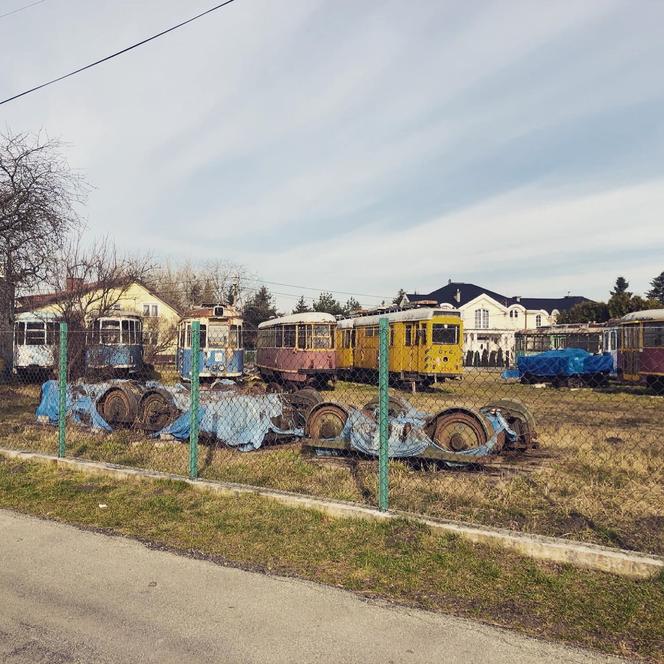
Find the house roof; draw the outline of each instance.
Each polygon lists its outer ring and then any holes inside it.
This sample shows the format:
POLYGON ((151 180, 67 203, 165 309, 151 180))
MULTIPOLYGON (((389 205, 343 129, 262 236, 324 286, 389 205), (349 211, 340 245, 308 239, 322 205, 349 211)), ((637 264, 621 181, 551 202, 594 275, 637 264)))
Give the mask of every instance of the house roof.
MULTIPOLYGON (((109 284, 103 285, 98 282, 85 284, 74 291, 67 291, 67 290, 55 292, 21 296, 17 298, 18 304, 16 309, 17 313, 31 311, 35 309, 66 300, 72 297, 79 297, 103 287, 108 288, 109 284)), ((128 282, 118 282, 114 287, 119 287, 128 286, 135 283, 141 286, 156 298, 160 300, 170 307, 179 315, 181 315, 180 307, 169 298, 165 297, 140 279, 133 279, 128 282)))
POLYGON ((567 296, 560 298, 547 298, 509 297, 471 283, 451 282, 446 285, 428 294, 406 293, 407 299, 412 302, 435 300, 439 303, 448 303, 456 307, 462 306, 482 295, 487 295, 506 307, 519 304, 529 310, 543 310, 551 312, 553 310, 564 311, 581 302, 590 301, 586 298, 581 296, 567 296))

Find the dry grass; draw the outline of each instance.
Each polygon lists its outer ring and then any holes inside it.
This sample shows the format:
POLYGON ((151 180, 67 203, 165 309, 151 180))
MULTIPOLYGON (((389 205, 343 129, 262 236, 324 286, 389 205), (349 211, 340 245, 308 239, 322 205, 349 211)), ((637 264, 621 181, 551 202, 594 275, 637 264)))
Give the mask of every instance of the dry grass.
POLYGON ((381 522, 332 518, 314 510, 285 507, 271 500, 249 495, 232 498, 203 494, 180 482, 124 481, 88 476, 57 467, 0 460, 0 506, 86 527, 98 528, 227 563, 277 574, 297 576, 413 606, 465 616, 538 636, 595 648, 612 653, 664 662, 664 576, 649 580, 638 580, 535 562, 501 550, 465 542, 452 536, 439 537, 423 526, 404 520, 381 522))
MULTIPOLYGON (((469 372, 463 381, 448 382, 427 393, 404 395, 418 408, 432 413, 454 404, 476 408, 498 398, 517 398, 527 404, 536 418, 542 448, 539 454, 486 470, 450 469, 393 460, 390 470, 390 505, 395 508, 432 515, 664 554, 664 399, 635 388, 631 391, 554 389, 503 383, 495 373, 469 372)), ((292 442, 265 446, 256 452, 242 453, 213 443, 200 446, 200 469, 203 477, 269 487, 344 500, 376 504, 376 463, 356 456, 332 459, 318 458, 292 442)), ((133 430, 100 435, 78 427, 68 427, 68 455, 184 474, 187 468, 187 446, 176 442, 154 441, 133 430)), ((37 386, 0 386, 0 438, 4 446, 54 452, 57 444, 55 428, 35 425, 34 410, 39 399, 37 386)), ((376 387, 340 382, 335 390, 324 393, 326 398, 360 406, 376 395, 376 387)))

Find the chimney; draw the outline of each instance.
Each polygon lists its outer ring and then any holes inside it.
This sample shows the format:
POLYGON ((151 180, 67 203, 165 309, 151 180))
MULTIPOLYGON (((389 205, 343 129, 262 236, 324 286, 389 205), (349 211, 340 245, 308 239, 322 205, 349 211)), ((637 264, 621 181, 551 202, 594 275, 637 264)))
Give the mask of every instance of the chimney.
POLYGON ((66 279, 66 285, 65 290, 70 292, 75 291, 82 288, 84 282, 83 278, 67 276, 66 279))
POLYGON ((460 289, 457 288, 454 298, 458 304, 459 303, 460 303, 461 296, 460 289))
POLYGON ((451 285, 452 281, 452 280, 450 277, 448 280, 448 285, 451 285))
POLYGON ((521 296, 514 296, 513 300, 514 299, 518 304, 521 300, 521 296))

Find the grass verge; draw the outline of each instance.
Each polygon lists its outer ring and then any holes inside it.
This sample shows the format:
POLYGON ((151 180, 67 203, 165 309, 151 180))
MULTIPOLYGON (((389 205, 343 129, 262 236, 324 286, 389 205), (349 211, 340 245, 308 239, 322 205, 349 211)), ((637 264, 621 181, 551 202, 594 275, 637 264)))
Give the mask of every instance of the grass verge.
POLYGON ((0 463, 0 508, 7 508, 84 527, 97 528, 246 568, 308 579, 408 605, 477 619, 537 636, 599 649, 606 652, 664 662, 664 574, 652 580, 633 580, 606 574, 537 562, 497 549, 465 542, 453 536, 437 536, 424 526, 403 520, 384 523, 332 518, 317 511, 286 507, 268 499, 250 495, 230 498, 199 493, 179 481, 124 481, 94 477, 58 467, 2 459, 0 463))

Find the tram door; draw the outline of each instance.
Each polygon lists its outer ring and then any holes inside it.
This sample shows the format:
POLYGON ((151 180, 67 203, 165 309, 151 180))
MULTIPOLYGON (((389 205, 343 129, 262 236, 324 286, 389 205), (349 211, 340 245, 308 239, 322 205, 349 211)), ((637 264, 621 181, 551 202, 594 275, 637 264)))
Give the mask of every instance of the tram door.
POLYGON ((409 373, 417 371, 418 363, 419 340, 418 327, 419 329, 418 323, 405 323, 405 340, 403 352, 403 361, 402 370, 409 373))
POLYGON ((641 324, 625 325, 622 331, 622 347, 620 351, 620 366, 624 380, 638 381, 640 377, 640 354, 642 346, 641 331, 641 324))

